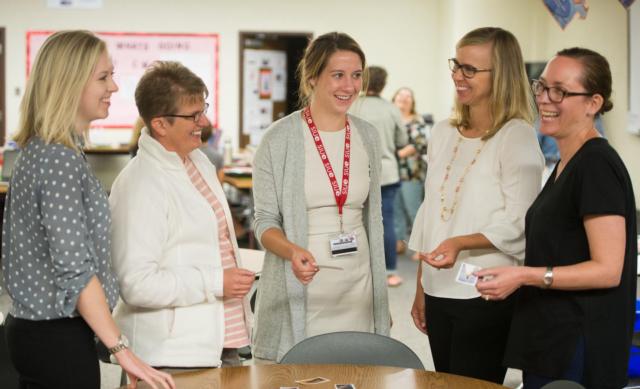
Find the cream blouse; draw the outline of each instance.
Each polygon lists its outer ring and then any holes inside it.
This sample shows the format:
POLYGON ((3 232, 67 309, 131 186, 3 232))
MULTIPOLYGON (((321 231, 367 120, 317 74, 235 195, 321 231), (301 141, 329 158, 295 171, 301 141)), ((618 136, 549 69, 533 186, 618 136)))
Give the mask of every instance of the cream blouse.
POLYGON ((444 240, 451 237, 476 233, 482 233, 497 248, 460 251, 454 268, 438 270, 423 262, 422 283, 425 293, 436 297, 466 299, 480 296, 475 287, 459 283, 455 279, 463 262, 486 268, 490 267, 518 265, 525 257, 524 218, 527 210, 540 190, 544 159, 537 142, 534 129, 523 120, 513 119, 508 122, 485 144, 460 184, 460 179, 476 154, 483 141, 479 138, 465 138, 446 121, 439 122, 432 130, 432 136, 428 146, 427 158, 429 167, 425 184, 425 198, 416 216, 408 248, 422 252, 429 252, 434 249, 444 240), (448 164, 452 164, 450 174, 444 185, 444 205, 450 208, 454 200, 456 187, 459 187, 455 209, 448 220, 441 219, 441 189, 448 164), (451 160, 457 143, 458 147, 456 158, 451 160))

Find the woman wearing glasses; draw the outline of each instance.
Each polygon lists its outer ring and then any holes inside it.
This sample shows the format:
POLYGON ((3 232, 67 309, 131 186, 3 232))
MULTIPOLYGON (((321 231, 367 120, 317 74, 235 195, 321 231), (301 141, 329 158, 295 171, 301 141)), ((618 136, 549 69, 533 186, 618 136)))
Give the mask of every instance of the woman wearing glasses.
POLYGON ((433 127, 427 153, 428 170, 425 185, 425 199, 418 212, 409 243, 410 248, 419 252, 422 261, 418 269, 417 286, 412 312, 414 323, 422 332, 427 333, 436 370, 502 383, 506 370, 502 365, 503 355, 513 307, 513 300, 497 301, 481 297, 475 287, 473 272, 479 268, 498 266, 516 266, 524 255, 524 214, 539 190, 544 162, 532 126, 532 101, 518 42, 512 34, 499 28, 479 28, 466 34, 456 45, 456 57, 449 60, 451 75, 456 91, 455 108, 451 118, 433 127))
POLYGON ((259 286, 254 337, 254 355, 262 360, 279 361, 290 348, 307 337, 325 333, 350 330, 388 335, 390 326, 382 232, 380 179, 381 175, 381 150, 377 131, 367 122, 346 113, 363 88, 365 56, 357 42, 344 33, 333 32, 319 36, 309 44, 299 66, 301 109, 273 124, 262 139, 254 160, 255 233, 267 251, 259 286))
POLYGON ((237 349, 249 345, 250 317, 246 296, 254 281, 254 273, 242 268, 229 207, 213 166, 200 150, 202 129, 211 124, 205 115, 207 90, 203 80, 178 62, 155 62, 144 74, 136 87, 135 96, 137 108, 145 124, 138 142, 139 147, 136 157, 131 160, 115 180, 109 200, 113 217, 113 264, 120 284, 122 300, 115 308, 114 317, 131 341, 131 347, 147 362, 157 367, 194 368, 240 365, 237 349))
POLYGON ((620 388, 627 384, 627 369, 635 315, 637 242, 634 196, 629 175, 618 154, 594 128, 594 119, 613 108, 610 100, 612 79, 608 62, 603 56, 588 49, 573 48, 560 51, 547 65, 539 80, 532 83, 541 119, 541 133, 556 138, 561 158, 551 176, 527 213, 525 266, 517 268, 499 267, 480 271, 477 275, 488 279, 478 282, 478 291, 492 299, 505 299, 516 291, 517 301, 505 359, 509 366, 523 369, 524 388, 538 388, 553 380, 566 379, 578 382, 589 388, 620 388))

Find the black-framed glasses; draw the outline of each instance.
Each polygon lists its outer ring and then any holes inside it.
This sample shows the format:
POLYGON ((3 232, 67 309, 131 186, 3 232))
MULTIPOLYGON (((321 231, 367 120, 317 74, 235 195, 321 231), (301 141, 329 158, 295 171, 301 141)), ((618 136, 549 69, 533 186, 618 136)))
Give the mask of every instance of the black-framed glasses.
POLYGON ((462 73, 465 78, 472 78, 479 72, 489 72, 493 69, 479 69, 471 65, 465 64, 461 64, 454 58, 449 58, 448 61, 449 67, 452 73, 456 73, 460 69, 462 73))
POLYGON ((190 115, 173 114, 169 114, 159 115, 159 117, 174 117, 188 119, 196 123, 199 122, 203 115, 205 115, 208 109, 209 105, 208 103, 205 103, 204 108, 203 110, 190 115))
POLYGON ((570 92, 558 87, 552 86, 546 86, 542 81, 538 80, 532 80, 531 85, 532 92, 536 96, 540 96, 545 90, 547 93, 547 95, 550 101, 554 103, 561 103, 565 97, 578 96, 593 96, 595 93, 583 92, 570 92))

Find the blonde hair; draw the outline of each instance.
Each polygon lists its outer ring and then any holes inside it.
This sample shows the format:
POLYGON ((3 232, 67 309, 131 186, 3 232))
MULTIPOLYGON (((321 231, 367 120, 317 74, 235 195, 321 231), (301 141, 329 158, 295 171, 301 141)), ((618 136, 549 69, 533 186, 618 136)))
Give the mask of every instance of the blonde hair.
POLYGON ((338 32, 331 32, 322 35, 311 41, 305 50, 303 57, 298 66, 297 72, 300 84, 299 89, 299 103, 301 108, 307 106, 310 102, 314 89, 311 81, 319 77, 322 72, 325 68, 332 54, 338 51, 351 51, 359 56, 363 69, 363 81, 362 90, 367 90, 368 71, 366 68, 366 59, 364 53, 356 41, 350 36, 344 33, 338 32))
POLYGON ((89 31, 76 30, 74 31, 59 31, 47 38, 37 55, 26 86, 25 93, 20 106, 20 118, 18 131, 14 139, 20 147, 25 147, 33 137, 40 137, 46 144, 59 143, 80 152, 76 140, 76 120, 83 91, 92 74, 100 56, 107 51, 105 43, 89 31))
MULTIPOLYGON (((492 128, 483 136, 483 140, 492 137, 507 121, 517 118, 533 123, 533 99, 531 94, 520 47, 517 40, 513 34, 503 29, 494 27, 486 27, 473 30, 468 33, 457 43, 456 48, 492 43, 492 84, 490 100, 490 107, 493 123, 492 128)), ((460 104, 456 99, 450 122, 453 127, 470 127, 470 113, 469 106, 460 104)))

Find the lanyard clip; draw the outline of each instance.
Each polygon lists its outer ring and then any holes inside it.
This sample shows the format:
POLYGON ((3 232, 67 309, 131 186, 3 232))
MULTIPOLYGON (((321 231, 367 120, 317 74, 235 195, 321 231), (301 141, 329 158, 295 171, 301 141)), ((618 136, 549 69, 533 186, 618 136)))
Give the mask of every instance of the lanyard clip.
POLYGON ((343 223, 343 216, 341 212, 339 215, 340 229, 340 233, 343 234, 344 234, 343 223))

